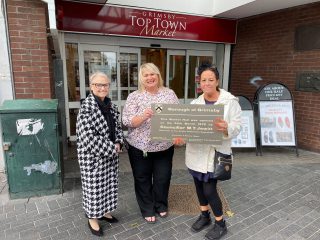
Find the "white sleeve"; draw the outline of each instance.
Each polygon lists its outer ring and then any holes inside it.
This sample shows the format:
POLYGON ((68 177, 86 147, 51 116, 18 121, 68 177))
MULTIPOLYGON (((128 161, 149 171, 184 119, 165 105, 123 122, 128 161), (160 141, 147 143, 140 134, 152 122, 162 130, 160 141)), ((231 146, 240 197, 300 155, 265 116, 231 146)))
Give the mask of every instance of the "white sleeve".
POLYGON ((242 111, 238 101, 234 100, 231 100, 229 104, 228 103, 229 106, 226 113, 225 114, 225 120, 227 121, 228 125, 228 136, 224 138, 233 138, 239 134, 241 129, 241 115, 242 111))

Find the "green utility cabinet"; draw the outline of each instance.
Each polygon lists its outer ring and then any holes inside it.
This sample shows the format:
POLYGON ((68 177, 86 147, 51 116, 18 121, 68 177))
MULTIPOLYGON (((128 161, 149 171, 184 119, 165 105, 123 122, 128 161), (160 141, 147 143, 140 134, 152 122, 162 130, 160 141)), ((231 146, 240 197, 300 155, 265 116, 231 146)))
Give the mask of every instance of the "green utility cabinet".
POLYGON ((61 193, 62 191, 61 160, 59 148, 58 113, 58 100, 26 99, 21 99, 17 100, 6 100, 0 108, 0 116, 2 128, 3 140, 3 147, 5 155, 6 170, 9 188, 9 193, 11 198, 20 198, 61 193))

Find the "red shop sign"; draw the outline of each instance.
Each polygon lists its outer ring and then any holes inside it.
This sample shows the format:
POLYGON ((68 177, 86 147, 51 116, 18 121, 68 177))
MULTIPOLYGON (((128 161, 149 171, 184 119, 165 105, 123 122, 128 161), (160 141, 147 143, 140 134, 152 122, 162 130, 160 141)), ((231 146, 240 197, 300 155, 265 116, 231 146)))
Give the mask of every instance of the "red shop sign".
POLYGON ((70 2, 66 1, 57 0, 57 25, 59 30, 74 32, 95 33, 107 35, 117 35, 154 38, 199 41, 229 43, 235 43, 236 39, 236 33, 237 21, 235 20, 214 18, 155 11, 117 7, 106 5, 70 2))

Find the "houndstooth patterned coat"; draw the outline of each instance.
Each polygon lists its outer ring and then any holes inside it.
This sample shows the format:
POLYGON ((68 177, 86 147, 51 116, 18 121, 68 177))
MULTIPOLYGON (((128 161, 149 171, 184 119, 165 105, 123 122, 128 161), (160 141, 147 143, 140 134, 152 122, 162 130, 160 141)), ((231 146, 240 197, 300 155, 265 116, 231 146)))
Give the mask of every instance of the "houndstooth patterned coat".
MULTIPOLYGON (((118 182, 119 160, 118 154, 116 151, 115 145, 108 137, 110 133, 107 123, 93 95, 89 94, 82 104, 77 119, 76 131, 77 137, 77 149, 80 168, 82 186, 83 200, 83 207, 86 213, 89 218, 101 218, 106 212, 110 212, 116 209, 118 197, 118 182)), ((119 113, 116 105, 112 104, 111 110, 114 114, 116 124, 115 135, 115 143, 123 144, 123 134, 120 121, 119 123, 119 113)))

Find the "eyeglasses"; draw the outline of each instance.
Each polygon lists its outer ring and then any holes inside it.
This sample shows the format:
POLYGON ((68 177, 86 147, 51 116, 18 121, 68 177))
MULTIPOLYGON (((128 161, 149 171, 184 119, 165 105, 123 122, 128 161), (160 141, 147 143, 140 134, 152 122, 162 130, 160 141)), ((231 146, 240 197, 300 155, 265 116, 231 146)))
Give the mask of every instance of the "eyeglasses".
POLYGON ((92 85, 94 85, 97 89, 108 88, 110 87, 110 83, 105 84, 97 83, 92 83, 92 85))

